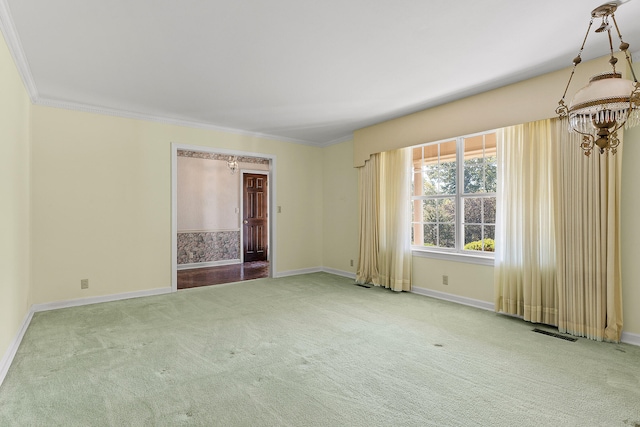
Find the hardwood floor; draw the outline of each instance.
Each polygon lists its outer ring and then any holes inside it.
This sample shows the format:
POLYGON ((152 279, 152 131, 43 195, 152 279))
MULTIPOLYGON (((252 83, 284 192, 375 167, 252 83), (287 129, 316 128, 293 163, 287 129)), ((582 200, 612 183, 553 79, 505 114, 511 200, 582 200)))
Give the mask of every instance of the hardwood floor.
POLYGON ((182 270, 177 271, 177 289, 183 289, 228 283, 259 278, 269 277, 269 261, 255 261, 245 263, 222 266, 182 270))

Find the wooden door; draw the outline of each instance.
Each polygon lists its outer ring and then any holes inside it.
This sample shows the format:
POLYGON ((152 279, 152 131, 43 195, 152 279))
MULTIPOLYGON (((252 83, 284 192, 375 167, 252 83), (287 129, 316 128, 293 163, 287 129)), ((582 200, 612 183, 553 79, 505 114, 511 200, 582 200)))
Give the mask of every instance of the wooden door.
POLYGON ((268 189, 267 175, 247 173, 243 174, 243 240, 244 262, 267 260, 268 238, 268 215, 267 211, 268 189))

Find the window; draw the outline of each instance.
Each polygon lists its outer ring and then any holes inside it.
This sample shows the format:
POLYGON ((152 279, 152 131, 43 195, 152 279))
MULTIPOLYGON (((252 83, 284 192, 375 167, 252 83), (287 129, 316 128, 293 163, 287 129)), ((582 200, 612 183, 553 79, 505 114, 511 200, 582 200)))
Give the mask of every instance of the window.
POLYGON ((413 148, 411 206, 412 216, 411 237, 413 249, 445 251, 471 254, 481 252, 485 255, 494 251, 496 201, 496 138, 495 131, 481 134, 457 138, 453 140, 421 145, 413 148))

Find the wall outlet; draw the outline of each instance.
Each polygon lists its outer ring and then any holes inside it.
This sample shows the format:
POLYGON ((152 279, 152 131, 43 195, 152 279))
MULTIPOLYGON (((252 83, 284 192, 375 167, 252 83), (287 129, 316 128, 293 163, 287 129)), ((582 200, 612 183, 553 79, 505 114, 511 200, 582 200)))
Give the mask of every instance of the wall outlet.
POLYGON ((81 282, 81 289, 88 289, 89 285, 89 280, 87 279, 82 279, 81 282))
POLYGON ((443 285, 447 285, 449 284, 448 275, 443 275, 442 278, 442 283, 443 285))
POLYGON ((350 261, 350 266, 353 267, 354 265, 354 261, 352 258, 350 261))

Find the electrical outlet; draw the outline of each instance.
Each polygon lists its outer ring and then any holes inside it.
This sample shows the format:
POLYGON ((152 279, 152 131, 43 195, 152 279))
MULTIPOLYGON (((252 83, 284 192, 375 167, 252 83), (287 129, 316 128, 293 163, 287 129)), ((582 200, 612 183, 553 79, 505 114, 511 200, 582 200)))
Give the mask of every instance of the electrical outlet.
POLYGON ((354 261, 352 258, 350 261, 350 266, 353 267, 354 265, 354 261))
POLYGON ((449 284, 448 275, 443 275, 442 278, 442 283, 443 285, 447 285, 449 284))
POLYGON ((87 279, 82 279, 81 282, 81 289, 88 289, 89 285, 89 280, 87 279))

